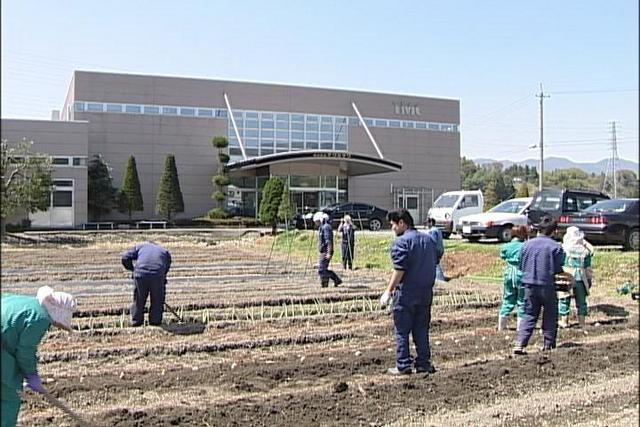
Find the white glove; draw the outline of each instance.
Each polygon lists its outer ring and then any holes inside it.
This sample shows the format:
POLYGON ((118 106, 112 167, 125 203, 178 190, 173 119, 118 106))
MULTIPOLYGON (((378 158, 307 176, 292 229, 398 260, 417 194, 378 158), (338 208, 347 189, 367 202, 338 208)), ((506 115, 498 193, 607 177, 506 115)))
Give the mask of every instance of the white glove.
POLYGON ((382 295, 380 299, 380 305, 384 307, 385 306, 386 306, 390 303, 392 298, 392 295, 387 289, 382 295))

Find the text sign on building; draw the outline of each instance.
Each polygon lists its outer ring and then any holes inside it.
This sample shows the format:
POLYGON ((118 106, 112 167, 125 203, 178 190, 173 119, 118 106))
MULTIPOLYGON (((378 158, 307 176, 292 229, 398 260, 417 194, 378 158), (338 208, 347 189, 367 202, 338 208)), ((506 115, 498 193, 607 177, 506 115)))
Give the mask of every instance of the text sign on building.
POLYGON ((395 115, 416 116, 421 116, 420 106, 418 104, 414 104, 408 103, 402 101, 398 103, 393 103, 395 115))

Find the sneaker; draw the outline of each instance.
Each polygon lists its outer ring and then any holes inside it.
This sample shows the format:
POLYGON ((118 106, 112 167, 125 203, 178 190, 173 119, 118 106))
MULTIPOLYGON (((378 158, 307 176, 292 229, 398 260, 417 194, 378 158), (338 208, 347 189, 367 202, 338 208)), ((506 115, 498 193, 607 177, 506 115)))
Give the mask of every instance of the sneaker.
POLYGON ((513 349, 513 354, 516 355, 524 355, 527 353, 522 345, 516 345, 513 349))
POLYGON ((413 373, 413 370, 410 368, 406 368, 402 370, 400 370, 396 367, 392 367, 394 368, 389 368, 387 371, 388 374, 395 376, 408 375, 413 373))
POLYGON ((334 282, 334 286, 336 287, 343 283, 342 279, 338 277, 334 282))
POLYGON ((329 284, 328 280, 324 281, 326 280, 321 280, 321 287, 324 288, 328 287, 328 282, 329 284))
POLYGON ((436 370, 433 365, 430 364, 426 367, 416 367, 415 371, 419 374, 424 373, 428 374, 432 374, 436 372, 436 370))

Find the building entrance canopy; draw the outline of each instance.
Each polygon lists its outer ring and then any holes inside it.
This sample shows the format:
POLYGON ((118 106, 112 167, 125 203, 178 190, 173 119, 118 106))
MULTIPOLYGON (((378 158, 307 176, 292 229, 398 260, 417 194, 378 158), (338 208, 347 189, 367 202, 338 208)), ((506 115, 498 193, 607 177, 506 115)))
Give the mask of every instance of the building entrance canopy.
POLYGON ((344 151, 322 150, 305 150, 300 151, 272 154, 234 162, 228 164, 229 175, 233 177, 248 176, 261 176, 278 175, 284 173, 299 175, 320 175, 337 172, 344 176, 357 176, 401 171, 403 164, 372 156, 344 151))

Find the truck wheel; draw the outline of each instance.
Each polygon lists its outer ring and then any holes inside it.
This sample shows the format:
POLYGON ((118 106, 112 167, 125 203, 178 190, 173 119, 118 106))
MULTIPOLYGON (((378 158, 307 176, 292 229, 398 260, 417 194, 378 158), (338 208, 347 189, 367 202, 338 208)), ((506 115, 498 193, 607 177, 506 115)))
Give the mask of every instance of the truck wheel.
POLYGON ((382 223, 379 219, 375 218, 374 218, 369 221, 369 229, 372 231, 376 231, 380 230, 382 226, 382 223))
POLYGON ((510 227, 502 227, 499 231, 498 236, 499 240, 503 242, 510 242, 512 238, 512 228, 510 227))
POLYGON ((632 250, 637 251, 640 247, 640 231, 637 227, 633 229, 629 230, 624 234, 626 235, 624 247, 628 250, 632 250))

